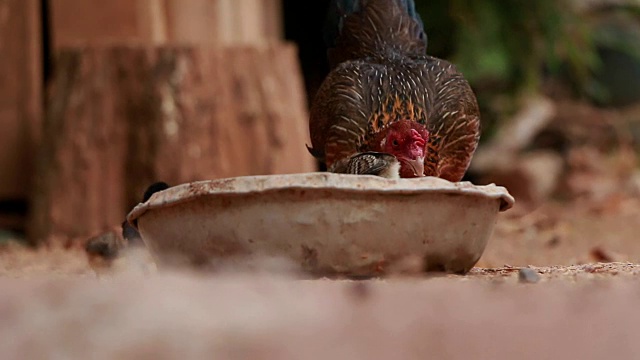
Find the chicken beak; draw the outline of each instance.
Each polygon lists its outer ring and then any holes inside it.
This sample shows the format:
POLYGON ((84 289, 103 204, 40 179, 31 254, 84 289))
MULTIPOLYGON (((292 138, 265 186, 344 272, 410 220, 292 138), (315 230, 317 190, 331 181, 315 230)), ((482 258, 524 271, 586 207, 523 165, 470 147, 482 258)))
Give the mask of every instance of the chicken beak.
POLYGON ((410 166, 410 167, 413 171, 415 176, 418 177, 424 177, 424 157, 418 157, 414 159, 403 159, 403 162, 410 166))

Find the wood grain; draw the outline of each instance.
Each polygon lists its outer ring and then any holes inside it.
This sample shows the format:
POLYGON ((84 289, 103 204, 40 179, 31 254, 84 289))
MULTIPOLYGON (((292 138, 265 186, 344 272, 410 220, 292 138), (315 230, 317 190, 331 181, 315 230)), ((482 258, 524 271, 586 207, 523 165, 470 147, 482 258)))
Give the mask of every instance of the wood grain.
POLYGON ((162 180, 171 184, 233 176, 304 172, 316 170, 314 162, 304 147, 307 137, 307 114, 302 82, 294 45, 281 43, 265 47, 88 47, 61 49, 56 62, 56 76, 47 103, 46 132, 38 172, 38 183, 30 238, 35 242, 52 236, 73 238, 89 236, 121 222, 129 209, 139 201, 146 187, 152 182, 162 180))

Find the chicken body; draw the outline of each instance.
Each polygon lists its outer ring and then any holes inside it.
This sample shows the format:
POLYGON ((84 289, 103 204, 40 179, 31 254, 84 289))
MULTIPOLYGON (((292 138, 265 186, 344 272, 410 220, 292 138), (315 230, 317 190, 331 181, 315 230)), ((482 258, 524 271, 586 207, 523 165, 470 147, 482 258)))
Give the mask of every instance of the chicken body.
MULTIPOLYGON (((348 163, 359 157, 353 155, 365 152, 386 152, 384 146, 391 128, 398 122, 408 122, 416 133, 422 134, 424 150, 422 174, 412 174, 402 169, 401 177, 434 176, 457 182, 464 176, 478 143, 480 135, 480 115, 475 95, 465 78, 451 63, 426 54, 427 41, 419 15, 415 13, 413 0, 334 0, 328 22, 336 25, 334 42, 329 44, 328 54, 332 69, 318 91, 312 104, 309 127, 312 143, 311 153, 326 164, 330 171, 353 168, 348 163)), ((402 161, 403 152, 391 153, 402 161)))

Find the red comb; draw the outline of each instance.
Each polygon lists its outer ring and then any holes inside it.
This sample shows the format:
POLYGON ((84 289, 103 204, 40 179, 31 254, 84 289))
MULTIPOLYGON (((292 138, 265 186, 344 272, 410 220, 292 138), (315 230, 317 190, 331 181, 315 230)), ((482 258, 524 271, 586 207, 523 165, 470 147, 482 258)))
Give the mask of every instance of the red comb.
POLYGON ((411 137, 413 141, 417 144, 422 147, 426 145, 426 141, 417 130, 413 129, 411 129, 411 137))

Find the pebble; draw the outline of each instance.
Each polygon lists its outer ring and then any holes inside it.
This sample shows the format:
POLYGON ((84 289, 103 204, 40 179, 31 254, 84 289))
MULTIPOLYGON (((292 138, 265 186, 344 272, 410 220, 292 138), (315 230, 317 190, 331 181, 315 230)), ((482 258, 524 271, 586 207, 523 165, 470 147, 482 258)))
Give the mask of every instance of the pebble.
POLYGON ((538 273, 536 271, 529 268, 520 268, 518 274, 519 282, 524 283, 536 283, 540 281, 540 277, 538 273))

